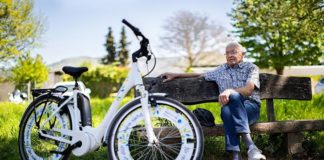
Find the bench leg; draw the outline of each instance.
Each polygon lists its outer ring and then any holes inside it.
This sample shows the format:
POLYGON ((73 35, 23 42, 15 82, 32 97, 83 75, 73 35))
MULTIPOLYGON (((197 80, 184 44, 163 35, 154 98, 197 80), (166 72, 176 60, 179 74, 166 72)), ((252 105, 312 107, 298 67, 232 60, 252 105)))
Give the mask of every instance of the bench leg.
POLYGON ((291 156, 293 155, 302 153, 304 150, 302 146, 302 143, 304 139, 304 137, 302 133, 286 133, 285 136, 285 140, 286 144, 285 142, 287 149, 287 153, 291 156))

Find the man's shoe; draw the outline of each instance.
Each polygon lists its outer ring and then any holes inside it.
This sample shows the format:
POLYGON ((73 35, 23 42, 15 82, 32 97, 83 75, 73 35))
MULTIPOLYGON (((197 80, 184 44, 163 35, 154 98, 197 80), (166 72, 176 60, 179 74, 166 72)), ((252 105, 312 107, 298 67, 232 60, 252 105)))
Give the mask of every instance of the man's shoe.
POLYGON ((261 153, 262 151, 257 148, 257 147, 253 145, 254 146, 250 146, 248 152, 248 160, 266 160, 266 157, 262 154, 261 153))

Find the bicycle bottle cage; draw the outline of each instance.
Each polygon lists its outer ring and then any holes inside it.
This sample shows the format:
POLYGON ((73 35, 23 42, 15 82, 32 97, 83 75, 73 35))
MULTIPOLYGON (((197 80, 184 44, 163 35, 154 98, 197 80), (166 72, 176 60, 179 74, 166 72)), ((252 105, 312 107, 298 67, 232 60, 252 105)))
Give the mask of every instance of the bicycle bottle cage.
POLYGON ((90 102, 88 98, 88 97, 81 93, 78 93, 77 98, 77 105, 81 113, 81 123, 83 127, 86 126, 92 126, 92 122, 91 109, 90 102))

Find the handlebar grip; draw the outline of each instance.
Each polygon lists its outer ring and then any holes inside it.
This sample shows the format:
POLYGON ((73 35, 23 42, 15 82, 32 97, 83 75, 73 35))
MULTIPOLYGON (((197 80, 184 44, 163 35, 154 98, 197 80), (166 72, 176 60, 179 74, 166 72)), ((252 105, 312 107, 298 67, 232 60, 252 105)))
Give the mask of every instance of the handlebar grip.
POLYGON ((136 36, 142 36, 142 35, 139 29, 135 27, 126 20, 124 19, 123 18, 122 23, 123 23, 129 27, 134 33, 136 36))

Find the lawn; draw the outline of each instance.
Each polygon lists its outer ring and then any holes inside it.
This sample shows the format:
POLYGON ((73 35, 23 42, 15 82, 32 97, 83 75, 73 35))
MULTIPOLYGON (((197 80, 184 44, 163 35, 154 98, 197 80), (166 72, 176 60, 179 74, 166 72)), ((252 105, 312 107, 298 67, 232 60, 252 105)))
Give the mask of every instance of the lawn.
MULTIPOLYGON (((23 113, 28 104, 14 104, 7 102, 0 102, 0 109, 0 159, 19 159, 17 140, 20 120, 23 113)), ((318 119, 324 119, 324 94, 320 95, 315 95, 311 101, 280 100, 275 100, 275 111, 277 120, 318 119)), ((324 131, 320 132, 313 132, 303 133, 305 137, 304 145, 308 155, 317 158, 324 158, 324 131)), ((253 135, 253 138, 259 147, 268 155, 275 157, 282 157, 283 152, 280 148, 282 134, 274 138, 267 135, 253 135)), ((205 144, 204 159, 216 159, 216 157, 225 157, 228 155, 224 150, 224 143, 223 137, 211 137, 206 139, 205 144)), ((97 126, 103 118, 108 108, 112 101, 111 97, 106 99, 94 99, 91 101, 93 120, 94 126, 97 126)), ((216 103, 206 103, 204 104, 188 106, 191 110, 198 108, 205 108, 211 111, 215 118, 215 123, 221 123, 220 114, 220 106, 216 103)), ((91 153, 81 158, 76 157, 72 157, 72 159, 106 159, 106 148, 102 147, 96 152, 91 153)), ((261 108, 261 116, 260 121, 266 121, 266 108, 264 102, 261 108)), ((241 149, 245 149, 243 145, 241 149)))

